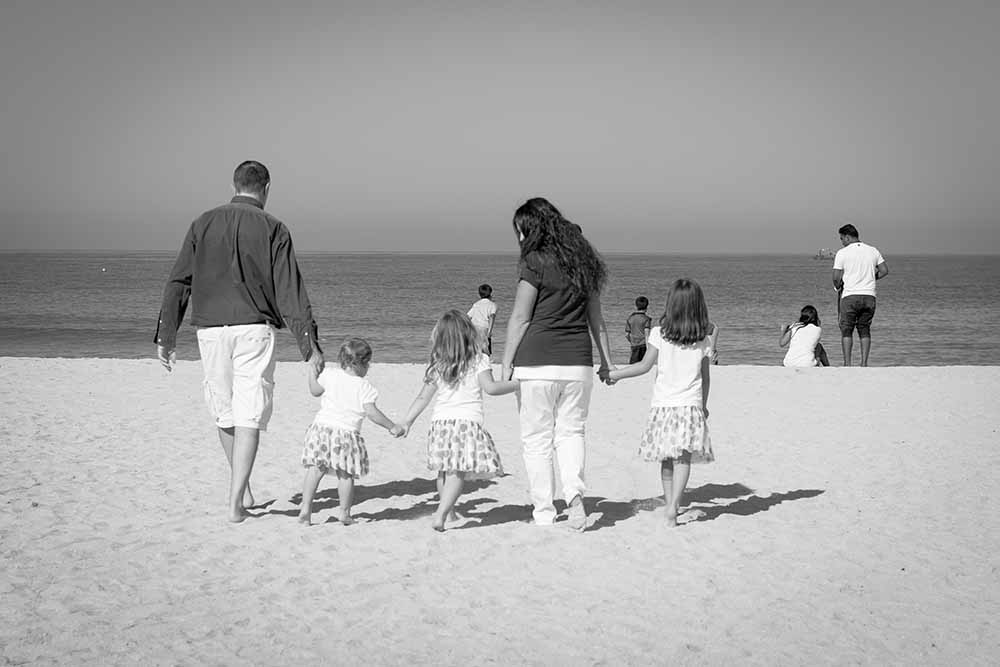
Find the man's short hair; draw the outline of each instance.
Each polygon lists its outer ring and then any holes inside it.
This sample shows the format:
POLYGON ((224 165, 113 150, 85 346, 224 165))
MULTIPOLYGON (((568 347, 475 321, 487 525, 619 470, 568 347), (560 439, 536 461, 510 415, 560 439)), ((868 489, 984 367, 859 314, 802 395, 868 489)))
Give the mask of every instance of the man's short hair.
POLYGON ((234 186, 238 192, 244 192, 262 194, 270 181, 269 171, 264 165, 256 161, 248 160, 237 166, 234 172, 233 179, 234 186))
POLYGON ((635 305, 638 310, 647 310, 649 303, 648 298, 644 296, 640 296, 635 299, 635 305))
POLYGON ((859 233, 856 227, 852 224, 848 223, 840 227, 838 231, 838 234, 854 238, 859 238, 859 233))
POLYGON ((487 284, 481 284, 478 289, 479 296, 482 298, 491 298, 493 291, 491 285, 487 284))

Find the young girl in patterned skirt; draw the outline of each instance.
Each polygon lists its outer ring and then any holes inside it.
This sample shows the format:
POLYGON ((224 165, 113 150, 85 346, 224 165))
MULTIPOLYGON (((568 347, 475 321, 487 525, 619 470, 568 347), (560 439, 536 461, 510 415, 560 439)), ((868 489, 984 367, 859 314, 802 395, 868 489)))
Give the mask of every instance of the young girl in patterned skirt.
POLYGON ((661 478, 666 506, 666 521, 669 526, 676 526, 684 490, 688 482, 691 462, 712 462, 714 458, 707 424, 710 377, 709 372, 712 357, 711 336, 712 328, 702 290, 696 282, 686 279, 675 281, 667 296, 665 309, 658 326, 651 328, 646 353, 641 361, 610 372, 610 382, 641 375, 656 366, 658 371, 651 404, 651 409, 638 452, 646 461, 659 461, 661 465, 661 478))
POLYGON ((489 357, 482 353, 478 334, 469 317, 460 311, 450 310, 439 319, 431 335, 430 362, 425 374, 424 384, 402 424, 407 431, 436 394, 427 443, 427 468, 438 473, 439 506, 432 520, 433 529, 443 533, 446 521, 459 520, 453 509, 467 478, 487 478, 502 475, 502 466, 492 438, 484 427, 483 394, 502 395, 516 391, 517 381, 494 381, 489 357))
POLYGON ((306 433, 302 461, 306 469, 303 487, 299 522, 311 525, 312 502, 320 480, 328 472, 334 472, 338 479, 338 493, 341 524, 349 525, 354 523, 351 514, 355 479, 369 473, 369 456, 360 432, 365 417, 388 430, 395 438, 405 434, 404 428, 388 419, 375 404, 379 393, 366 378, 372 356, 372 349, 364 339, 351 338, 342 345, 338 355, 339 367, 328 366, 317 376, 310 373, 309 386, 313 396, 321 397, 321 407, 306 433))

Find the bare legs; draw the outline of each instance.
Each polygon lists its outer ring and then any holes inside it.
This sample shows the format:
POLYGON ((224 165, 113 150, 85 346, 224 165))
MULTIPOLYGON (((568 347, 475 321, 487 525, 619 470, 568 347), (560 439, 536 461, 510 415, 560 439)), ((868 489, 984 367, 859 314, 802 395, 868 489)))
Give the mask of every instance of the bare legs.
POLYGON ((830 365, 828 357, 825 349, 822 344, 817 342, 816 346, 814 350, 815 357, 820 365, 826 367, 830 365))
MULTIPOLYGON (((233 460, 233 448, 235 436, 233 427, 224 429, 220 428, 217 429, 219 439, 232 472, 233 460)), ((243 496, 243 508, 250 508, 255 504, 255 500, 250 488, 249 478, 248 478, 243 496)), ((255 429, 246 429, 249 430, 257 430, 255 429)))
POLYGON ((351 515, 351 511, 353 503, 354 487, 354 479, 352 475, 338 469, 336 472, 338 479, 338 494, 340 511, 339 518, 340 522, 344 525, 353 525, 355 522, 351 515))
POLYGON ((868 361, 871 344, 871 337, 860 337, 861 359, 861 367, 868 367, 868 361))
MULTIPOLYGON (((445 487, 446 483, 446 473, 442 471, 438 473, 436 482, 439 502, 444 498, 445 487)), ((463 518, 455 511, 453 505, 446 518, 446 522, 455 522, 460 520, 463 518)))
POLYGON ((325 473, 319 468, 315 466, 310 466, 306 468, 303 484, 302 497, 302 502, 298 519, 299 522, 311 526, 312 503, 319 483, 325 473))
POLYGON ((690 455, 687 454, 677 459, 664 459, 661 463, 661 478, 666 506, 666 521, 668 526, 673 527, 677 526, 677 516, 681 507, 682 497, 688 481, 690 472, 690 455))
MULTIPOLYGON (((302 500, 298 521, 306 525, 311 525, 312 504, 319 483, 326 471, 314 466, 308 466, 306 471, 303 483, 302 500)), ((352 475, 336 469, 335 473, 338 479, 338 494, 340 511, 339 516, 340 522, 345 525, 353 525, 355 521, 351 515, 354 491, 354 479, 352 475)))
POLYGON ((848 367, 852 365, 853 336, 847 337, 842 336, 842 347, 844 362, 844 366, 848 367))
MULTIPOLYGON (((860 365, 867 368, 868 364, 869 355, 871 344, 871 340, 870 336, 859 337, 861 353, 860 365)), ((852 366, 853 337, 842 337, 842 346, 844 358, 844 366, 852 366)))
POLYGON ((229 508, 229 521, 238 523, 246 519, 248 515, 244 508, 254 505, 254 499, 249 486, 249 482, 259 443, 259 430, 255 428, 241 427, 218 428, 219 438, 230 466, 231 476, 228 504, 229 508))
POLYGON ((432 527, 435 531, 444 532, 446 519, 453 513, 454 506, 462 492, 464 484, 465 473, 459 472, 439 473, 438 480, 439 496, 440 500, 438 508, 433 517, 432 527))

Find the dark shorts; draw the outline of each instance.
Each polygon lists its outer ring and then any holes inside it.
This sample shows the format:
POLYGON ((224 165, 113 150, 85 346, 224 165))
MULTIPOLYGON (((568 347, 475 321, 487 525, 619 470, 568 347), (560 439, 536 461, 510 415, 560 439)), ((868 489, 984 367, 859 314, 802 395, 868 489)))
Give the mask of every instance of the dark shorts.
POLYGON ((632 346, 630 354, 629 364, 638 363, 636 362, 641 361, 644 356, 647 349, 647 345, 641 345, 637 346, 632 346))
POLYGON ((870 327, 876 308, 876 300, 874 296, 866 295, 849 295, 840 300, 840 310, 839 325, 842 337, 851 337, 856 327, 860 338, 870 338, 870 327))

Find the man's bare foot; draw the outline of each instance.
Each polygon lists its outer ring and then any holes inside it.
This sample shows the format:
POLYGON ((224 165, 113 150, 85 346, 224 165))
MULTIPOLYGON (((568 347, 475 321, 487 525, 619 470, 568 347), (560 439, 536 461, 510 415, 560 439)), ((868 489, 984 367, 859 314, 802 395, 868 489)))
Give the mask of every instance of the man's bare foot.
POLYGON ((347 526, 352 525, 356 523, 356 521, 353 517, 348 514, 340 514, 339 520, 341 524, 347 526))
POLYGON ((668 527, 677 527, 678 524, 677 519, 677 508, 667 506, 665 510, 665 515, 666 523, 668 527))
POLYGON ((306 525, 311 527, 311 515, 307 514, 300 514, 298 517, 298 523, 306 525))

